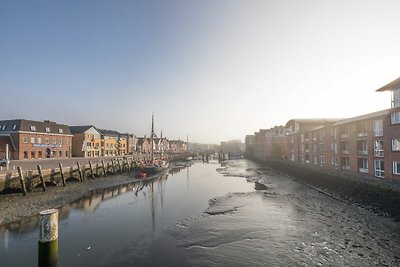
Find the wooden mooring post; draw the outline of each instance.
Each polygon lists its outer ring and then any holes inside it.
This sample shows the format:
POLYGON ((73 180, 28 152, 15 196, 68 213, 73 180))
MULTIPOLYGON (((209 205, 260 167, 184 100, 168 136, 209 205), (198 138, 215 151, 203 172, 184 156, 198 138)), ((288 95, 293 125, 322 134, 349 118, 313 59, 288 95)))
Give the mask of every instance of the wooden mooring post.
POLYGON ((66 186, 66 182, 64 174, 63 169, 62 163, 59 163, 60 172, 63 186, 66 186))
POLYGON ((120 160, 117 158, 117 163, 119 167, 119 171, 121 174, 122 170, 120 160))
POLYGON ((94 174, 93 167, 91 161, 89 161, 89 166, 92 178, 93 179, 95 179, 94 174))
POLYGON ((107 178, 107 171, 106 171, 104 159, 102 159, 102 166, 105 178, 106 176, 107 178))
POLYGON ((96 163, 96 176, 99 177, 100 176, 99 173, 99 163, 96 163))
POLYGON ((112 164, 113 173, 116 174, 115 166, 114 159, 111 160, 112 164))
POLYGON ((80 164, 81 163, 77 162, 78 171, 79 175, 79 178, 80 182, 83 182, 82 173, 81 169, 80 164))
POLYGON ((42 170, 41 165, 37 165, 38 172, 39 174, 39 179, 40 177, 41 184, 43 191, 46 191, 46 186, 42 172, 42 170))
POLYGON ((23 194, 23 195, 27 195, 27 191, 24 178, 23 174, 22 169, 19 165, 17 168, 19 176, 21 187, 23 194))
POLYGON ((39 212, 39 231, 38 254, 38 267, 47 266, 57 266, 58 258, 58 209, 50 209, 39 212))

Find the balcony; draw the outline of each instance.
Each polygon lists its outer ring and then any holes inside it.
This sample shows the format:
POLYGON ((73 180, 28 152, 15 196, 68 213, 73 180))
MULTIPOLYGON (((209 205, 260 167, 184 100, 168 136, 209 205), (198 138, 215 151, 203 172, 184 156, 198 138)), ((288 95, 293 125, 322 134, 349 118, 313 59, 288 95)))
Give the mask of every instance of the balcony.
POLYGON ((369 135, 368 134, 367 132, 360 132, 358 133, 357 134, 357 138, 365 138, 369 135))
POLYGON ((340 135, 340 138, 343 139, 348 139, 349 138, 349 134, 348 133, 344 133, 340 135))
POLYGON ((374 152, 374 156, 377 157, 384 157, 384 151, 382 150, 375 150, 374 152))
POLYGON ((342 149, 341 154, 348 155, 349 154, 349 150, 343 150, 342 149))
POLYGON ((383 136, 383 129, 379 129, 381 130, 374 130, 373 135, 375 137, 383 136))
POLYGON ((305 149, 305 152, 308 153, 311 151, 309 149, 305 149))
POLYGON ((313 137, 312 140, 312 141, 316 142, 317 141, 317 137, 313 137))
POLYGON ((360 173, 364 173, 368 174, 368 168, 364 168, 360 167, 359 170, 360 173))
POLYGON ((368 150, 358 150, 358 155, 363 156, 368 156, 368 150))
POLYGON ((350 170, 350 166, 344 165, 346 166, 342 166, 342 170, 350 171, 348 170, 350 170))

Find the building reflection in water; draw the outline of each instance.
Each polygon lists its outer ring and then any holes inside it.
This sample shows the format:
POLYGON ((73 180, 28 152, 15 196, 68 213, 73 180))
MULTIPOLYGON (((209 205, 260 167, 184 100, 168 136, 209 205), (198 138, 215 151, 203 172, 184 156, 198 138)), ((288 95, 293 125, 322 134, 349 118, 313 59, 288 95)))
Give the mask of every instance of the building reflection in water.
MULTIPOLYGON (((134 197, 139 198, 138 193, 143 191, 143 195, 151 197, 150 205, 153 228, 154 231, 156 222, 155 213, 157 198, 159 195, 160 199, 160 207, 163 208, 163 196, 168 175, 172 175, 184 169, 182 168, 174 168, 167 173, 151 179, 138 181, 131 183, 111 187, 107 188, 94 190, 88 193, 88 194, 73 202, 65 205, 59 208, 59 220, 61 221, 66 219, 69 217, 72 210, 80 210, 84 212, 83 217, 84 222, 88 222, 88 218, 87 213, 95 211, 99 207, 101 203, 125 193, 130 192, 134 192, 134 197), (154 184, 157 184, 158 192, 154 192, 154 184)), ((39 223, 39 216, 32 216, 18 221, 13 222, 2 225, 0 225, 0 231, 4 236, 4 248, 8 248, 9 231, 16 234, 22 234, 37 231, 39 223)))

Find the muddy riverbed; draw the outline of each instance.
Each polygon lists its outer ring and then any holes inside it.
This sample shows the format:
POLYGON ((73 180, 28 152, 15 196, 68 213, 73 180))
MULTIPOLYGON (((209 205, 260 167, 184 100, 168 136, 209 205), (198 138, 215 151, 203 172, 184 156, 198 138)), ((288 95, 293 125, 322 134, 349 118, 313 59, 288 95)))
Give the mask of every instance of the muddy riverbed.
MULTIPOLYGON (((380 215, 353 203, 340 201, 247 160, 226 161, 223 165, 198 163, 177 173, 163 176, 147 183, 141 182, 93 191, 81 199, 60 208, 59 266, 212 266, 400 266, 400 225, 391 218, 380 215)), ((0 252, 3 266, 35 265, 37 261, 37 219, 31 218, 0 226, 0 239, 4 242, 0 252)))

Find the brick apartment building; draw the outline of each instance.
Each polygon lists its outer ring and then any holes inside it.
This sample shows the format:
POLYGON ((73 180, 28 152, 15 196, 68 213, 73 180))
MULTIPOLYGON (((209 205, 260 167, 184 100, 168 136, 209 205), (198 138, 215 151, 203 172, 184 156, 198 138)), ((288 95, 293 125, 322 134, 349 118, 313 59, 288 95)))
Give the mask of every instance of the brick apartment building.
POLYGON ((96 127, 92 125, 86 126, 70 126, 70 130, 73 135, 73 142, 72 151, 73 157, 97 157, 101 155, 101 136, 100 132, 96 128, 96 127))
MULTIPOLYGON (((252 136, 246 136, 246 143, 254 142, 254 143, 250 148, 255 158, 259 160, 264 160, 270 158, 287 158, 289 154, 288 149, 287 135, 289 131, 289 129, 282 126, 276 126, 269 129, 261 129, 252 136)), ((249 149, 247 152, 249 153, 249 149)))
POLYGON ((385 91, 391 91, 392 95, 392 108, 346 119, 295 119, 288 121, 286 125, 292 131, 288 134, 289 152, 289 160, 302 164, 311 165, 317 167, 335 169, 355 174, 366 175, 378 178, 382 178, 400 180, 400 78, 399 78, 377 90, 378 92, 385 91))
POLYGON ((21 119, 17 119, 15 120, 4 120, 0 121, 0 157, 4 158, 5 156, 6 145, 8 144, 10 155, 9 153, 10 159, 16 160, 27 159, 50 158, 70 158, 72 150, 72 135, 68 126, 47 120, 43 121, 36 121, 21 119))

